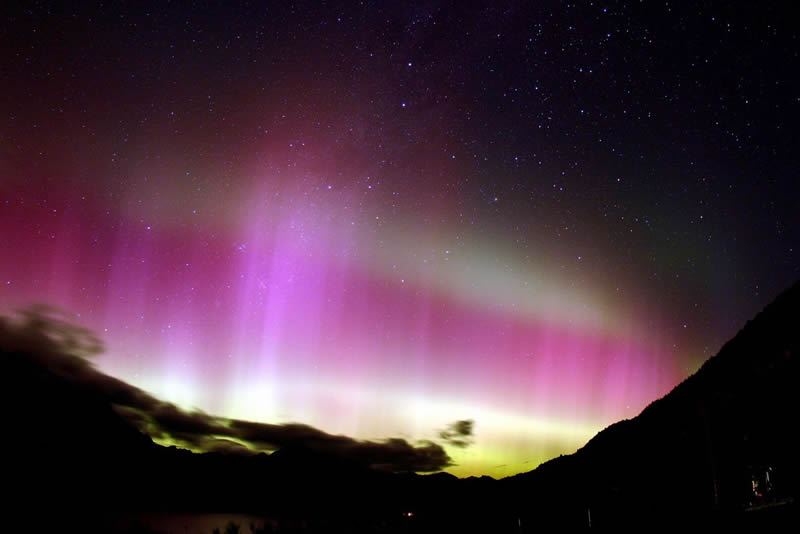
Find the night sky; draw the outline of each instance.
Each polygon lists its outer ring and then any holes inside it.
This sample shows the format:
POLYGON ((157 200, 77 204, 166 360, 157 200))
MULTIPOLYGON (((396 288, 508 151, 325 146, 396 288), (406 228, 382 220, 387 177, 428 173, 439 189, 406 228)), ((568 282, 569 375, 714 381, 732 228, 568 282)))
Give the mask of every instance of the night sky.
POLYGON ((3 2, 0 12, 0 313, 42 301, 65 310, 104 339, 107 350, 96 362, 99 369, 187 409, 273 424, 296 422, 363 440, 435 440, 455 420, 474 420, 472 445, 448 448, 454 474, 502 476, 529 470, 550 457, 573 452, 607 424, 634 416, 690 374, 778 293, 799 277, 800 35, 790 10, 754 2, 516 2, 488 7, 467 2, 156 2, 3 2))

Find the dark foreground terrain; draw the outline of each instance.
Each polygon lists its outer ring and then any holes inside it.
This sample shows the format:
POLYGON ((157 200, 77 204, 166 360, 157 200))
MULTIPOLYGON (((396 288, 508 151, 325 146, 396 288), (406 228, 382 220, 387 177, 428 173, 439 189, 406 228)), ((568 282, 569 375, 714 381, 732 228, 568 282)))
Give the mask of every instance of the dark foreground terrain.
MULTIPOLYGON (((300 446, 286 447, 270 455, 202 454, 157 445, 122 417, 103 388, 90 387, 76 378, 90 365, 81 353, 87 347, 42 315, 29 314, 25 320, 2 319, 0 325, 5 441, 3 456, 4 486, 10 491, 4 506, 11 521, 17 516, 29 531, 149 531, 176 528, 151 519, 174 516, 202 518, 216 512, 254 518, 253 532, 532 532, 546 526, 663 528, 673 526, 785 526, 797 524, 797 478, 798 338, 800 334, 800 284, 795 284, 749 323, 695 374, 633 419, 610 425, 574 454, 553 459, 530 472, 500 480, 481 478, 458 479, 446 473, 427 475, 393 472, 300 446)), ((181 532, 201 529, 187 519, 181 532)), ((252 532, 243 519, 239 532, 252 532)))

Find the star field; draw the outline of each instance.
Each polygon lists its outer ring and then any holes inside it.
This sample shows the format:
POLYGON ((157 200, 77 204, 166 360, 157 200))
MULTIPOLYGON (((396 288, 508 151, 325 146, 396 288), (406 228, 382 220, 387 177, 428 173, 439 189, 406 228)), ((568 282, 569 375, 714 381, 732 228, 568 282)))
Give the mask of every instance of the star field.
POLYGON ((0 8, 0 309, 6 311, 41 301, 63 308, 107 341, 99 368, 170 401, 220 415, 271 423, 299 422, 362 439, 432 439, 453 420, 475 420, 475 443, 450 452, 456 475, 517 473, 578 447, 610 422, 633 416, 691 373, 780 291, 798 278, 798 33, 786 8, 748 3, 608 2, 469 5, 459 2, 236 3, 85 3, 13 2, 0 8))

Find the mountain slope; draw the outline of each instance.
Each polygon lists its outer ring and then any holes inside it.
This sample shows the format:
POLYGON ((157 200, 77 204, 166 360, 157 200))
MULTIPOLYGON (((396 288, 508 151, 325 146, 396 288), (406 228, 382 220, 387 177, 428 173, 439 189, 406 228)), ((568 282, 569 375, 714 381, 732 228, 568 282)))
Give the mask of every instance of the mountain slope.
POLYGON ((0 356, 5 370, 0 376, 0 392, 7 434, 3 457, 5 481, 13 491, 9 508, 35 507, 61 518, 72 516, 106 517, 142 511, 187 512, 254 512, 278 516, 316 518, 328 527, 366 520, 373 532, 377 524, 420 531, 469 531, 526 532, 550 526, 635 526, 735 522, 796 521, 796 504, 770 508, 779 512, 747 512, 743 510, 783 503, 797 496, 799 440, 795 432, 798 402, 798 351, 800 347, 800 283, 778 297, 695 373, 636 417, 610 425, 574 454, 550 460, 531 472, 497 481, 488 478, 459 480, 449 475, 393 474, 301 446, 288 447, 271 455, 200 454, 155 444, 122 417, 102 391, 75 380, 75 368, 90 364, 78 356, 64 356, 62 348, 75 340, 53 339, 21 330, 0 319, 0 356))
POLYGON ((800 449, 794 423, 798 405, 798 347, 800 339, 800 284, 796 284, 767 307, 695 373, 662 398, 652 403, 637 417, 614 424, 602 431, 573 455, 552 460, 531 472, 509 478, 508 484, 518 490, 527 486, 540 503, 559 500, 556 508, 568 516, 587 522, 592 509, 595 523, 639 522, 643 517, 659 517, 666 521, 738 511, 754 505, 771 503, 797 494, 797 453, 800 449))

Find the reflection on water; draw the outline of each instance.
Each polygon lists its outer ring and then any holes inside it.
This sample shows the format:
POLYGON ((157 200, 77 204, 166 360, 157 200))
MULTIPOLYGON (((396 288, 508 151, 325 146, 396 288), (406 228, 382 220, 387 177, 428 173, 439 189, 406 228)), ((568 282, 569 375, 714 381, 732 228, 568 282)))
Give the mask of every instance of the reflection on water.
POLYGON ((263 517, 241 514, 143 514, 122 519, 116 526, 116 530, 120 532, 141 532, 143 527, 162 534, 210 534, 217 528, 221 534, 226 532, 226 526, 230 523, 238 525, 240 534, 250 534, 252 524, 255 529, 262 529, 267 524, 271 524, 271 520, 263 517))

